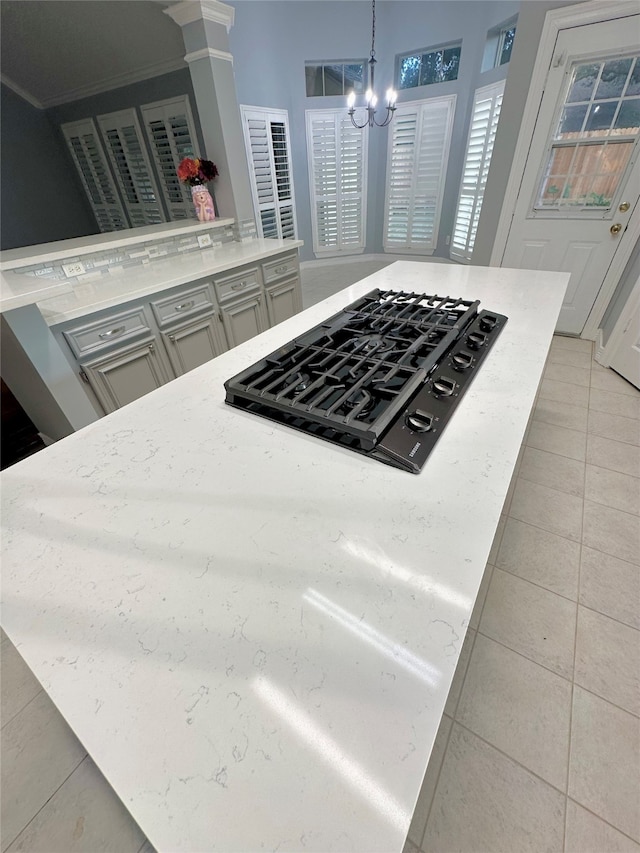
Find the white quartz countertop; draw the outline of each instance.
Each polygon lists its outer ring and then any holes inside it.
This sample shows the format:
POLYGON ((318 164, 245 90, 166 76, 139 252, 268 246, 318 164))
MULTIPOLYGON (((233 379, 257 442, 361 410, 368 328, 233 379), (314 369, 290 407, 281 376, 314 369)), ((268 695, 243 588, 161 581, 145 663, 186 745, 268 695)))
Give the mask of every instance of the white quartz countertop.
POLYGON ((2 274, 1 306, 3 311, 29 304, 37 303, 47 323, 51 326, 135 299, 216 274, 240 265, 252 263, 289 250, 293 251, 303 245, 303 241, 257 238, 241 242, 229 242, 220 246, 167 257, 88 280, 75 283, 50 281, 10 272, 2 274))
POLYGON ((2 473, 3 539, 2 625, 157 851, 401 851, 435 737, 566 288, 569 274, 398 262, 2 473), (482 307, 509 315, 509 320, 421 473, 417 476, 225 405, 223 381, 375 287, 412 290, 481 300, 482 307))
POLYGON ((0 252, 0 271, 7 271, 20 267, 59 260, 114 248, 120 248, 151 240, 156 240, 166 237, 175 237, 210 229, 214 227, 230 225, 234 223, 234 219, 226 218, 203 223, 196 220, 175 221, 98 234, 7 250, 0 252))

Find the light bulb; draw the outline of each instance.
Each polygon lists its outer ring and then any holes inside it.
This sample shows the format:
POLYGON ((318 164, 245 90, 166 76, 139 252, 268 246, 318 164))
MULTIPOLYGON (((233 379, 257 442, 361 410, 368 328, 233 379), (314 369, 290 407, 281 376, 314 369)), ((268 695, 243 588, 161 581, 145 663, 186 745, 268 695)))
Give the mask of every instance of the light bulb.
POLYGON ((348 107, 350 110, 354 107, 356 99, 356 95, 354 91, 353 90, 349 93, 347 101, 348 107))
POLYGON ((368 105, 372 100, 374 96, 372 89, 368 89, 365 95, 366 99, 368 105))
POLYGON ((397 99, 397 95, 396 91, 390 88, 387 91, 386 95, 388 104, 393 107, 397 99))
POLYGON ((374 109, 377 103, 377 96, 374 94, 373 93, 370 102, 370 106, 374 109))

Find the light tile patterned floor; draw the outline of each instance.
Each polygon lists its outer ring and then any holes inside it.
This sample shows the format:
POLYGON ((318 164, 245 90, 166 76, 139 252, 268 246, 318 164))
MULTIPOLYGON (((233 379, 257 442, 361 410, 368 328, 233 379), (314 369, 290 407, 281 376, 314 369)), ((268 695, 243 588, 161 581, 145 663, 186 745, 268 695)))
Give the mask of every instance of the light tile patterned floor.
MULTIPOLYGON (((611 371, 592 361, 590 342, 555 337, 537 401, 497 533, 407 840, 406 853, 542 853, 609 853, 640 850, 640 431, 640 393, 611 371)), ((37 683, 8 639, 2 634, 2 745, 2 851, 53 853, 153 853, 151 846, 37 683)), ((305 308, 384 266, 384 262, 367 261, 303 271, 303 299, 305 308)))

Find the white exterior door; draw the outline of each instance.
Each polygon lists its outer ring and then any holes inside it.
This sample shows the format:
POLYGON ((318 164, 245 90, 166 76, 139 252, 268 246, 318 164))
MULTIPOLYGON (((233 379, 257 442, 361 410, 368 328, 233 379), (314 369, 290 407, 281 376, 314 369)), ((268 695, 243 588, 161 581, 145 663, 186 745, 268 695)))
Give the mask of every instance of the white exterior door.
POLYGON ((640 46, 638 37, 640 14, 559 31, 501 265, 507 267, 569 271, 571 278, 557 327, 558 331, 580 335, 640 194, 639 136, 640 132, 640 46))
POLYGON ((627 303, 626 309, 618 322, 621 326, 619 337, 617 326, 612 335, 618 338, 610 358, 609 366, 640 390, 640 278, 636 283, 635 288, 627 303))

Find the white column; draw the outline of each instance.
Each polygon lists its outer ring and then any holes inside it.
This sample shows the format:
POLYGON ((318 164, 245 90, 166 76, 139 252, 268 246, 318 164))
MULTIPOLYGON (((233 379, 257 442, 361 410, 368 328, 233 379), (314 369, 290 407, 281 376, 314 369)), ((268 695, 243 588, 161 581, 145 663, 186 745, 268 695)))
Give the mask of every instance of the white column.
POLYGON ((229 50, 228 34, 234 19, 234 8, 217 0, 185 0, 164 10, 181 28, 186 50, 185 59, 189 66, 206 152, 206 158, 216 163, 220 173, 215 182, 215 193, 219 214, 224 217, 233 217, 236 221, 236 235, 238 239, 255 236, 256 232, 245 146, 233 72, 233 58, 229 50))

